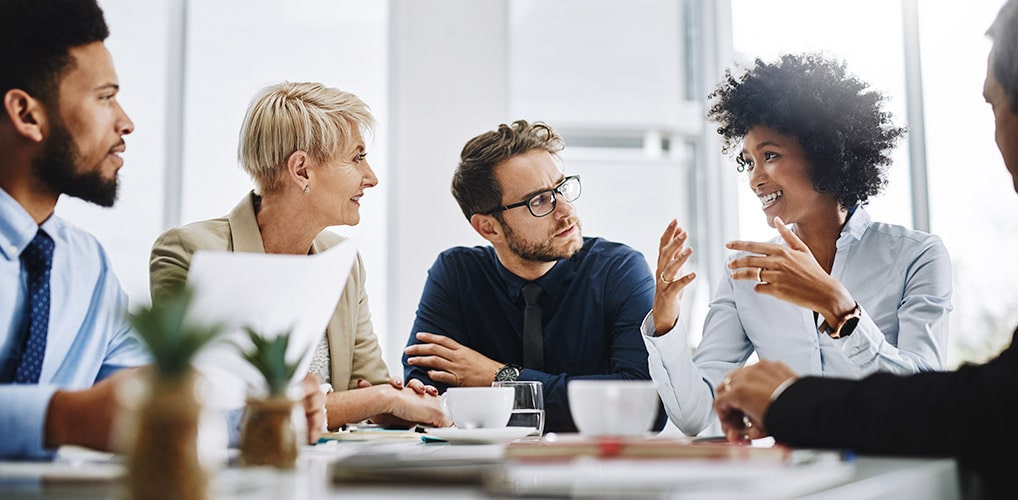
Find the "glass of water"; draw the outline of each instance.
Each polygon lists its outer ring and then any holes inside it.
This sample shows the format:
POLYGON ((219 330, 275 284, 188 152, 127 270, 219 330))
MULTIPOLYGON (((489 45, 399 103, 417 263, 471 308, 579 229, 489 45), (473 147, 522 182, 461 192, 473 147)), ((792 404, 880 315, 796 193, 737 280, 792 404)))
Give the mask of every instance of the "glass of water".
POLYGON ((543 400, 543 387, 541 381, 497 381, 492 384, 493 387, 511 387, 515 389, 514 406, 507 426, 524 427, 532 427, 534 431, 527 435, 540 437, 543 433, 545 416, 543 400))

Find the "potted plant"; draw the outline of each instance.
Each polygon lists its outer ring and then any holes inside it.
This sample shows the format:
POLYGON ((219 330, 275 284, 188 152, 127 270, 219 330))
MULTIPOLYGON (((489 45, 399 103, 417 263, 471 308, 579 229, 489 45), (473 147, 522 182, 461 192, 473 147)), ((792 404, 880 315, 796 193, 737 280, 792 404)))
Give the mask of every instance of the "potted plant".
POLYGON ((302 416, 296 414, 298 399, 288 392, 290 383, 299 364, 286 361, 286 351, 291 335, 287 333, 268 338, 247 327, 248 335, 253 347, 243 351, 244 358, 265 377, 266 393, 248 395, 240 432, 240 460, 245 465, 264 465, 290 469, 295 466, 300 435, 298 421, 303 422, 302 416))
POLYGON ((166 295, 151 306, 141 308, 130 315, 130 321, 141 339, 148 346, 153 362, 145 372, 146 393, 138 408, 136 433, 129 458, 129 489, 132 497, 140 499, 175 499, 179 498, 202 499, 208 497, 208 480, 206 472, 198 461, 197 438, 201 406, 196 395, 197 373, 190 363, 196 354, 222 331, 220 326, 196 324, 188 321, 188 311, 194 295, 189 288, 183 287, 176 293, 166 295))

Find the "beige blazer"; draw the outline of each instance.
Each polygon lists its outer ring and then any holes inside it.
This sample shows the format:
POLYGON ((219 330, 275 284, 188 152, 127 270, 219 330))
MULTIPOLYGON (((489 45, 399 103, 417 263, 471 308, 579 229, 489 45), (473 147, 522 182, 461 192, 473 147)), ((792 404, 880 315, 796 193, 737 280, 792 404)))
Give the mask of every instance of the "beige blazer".
MULTIPOLYGON (((150 290, 153 301, 185 284, 192 254, 199 250, 208 250, 265 253, 255 216, 252 191, 227 216, 193 223, 168 230, 156 239, 150 255, 150 290)), ((332 385, 337 392, 357 387, 357 379, 364 379, 376 385, 387 383, 389 376, 371 320, 365 284, 365 269, 359 252, 357 259, 338 304, 326 330, 328 336, 332 385)), ((312 253, 319 253, 345 240, 342 236, 324 230, 312 243, 312 253)))

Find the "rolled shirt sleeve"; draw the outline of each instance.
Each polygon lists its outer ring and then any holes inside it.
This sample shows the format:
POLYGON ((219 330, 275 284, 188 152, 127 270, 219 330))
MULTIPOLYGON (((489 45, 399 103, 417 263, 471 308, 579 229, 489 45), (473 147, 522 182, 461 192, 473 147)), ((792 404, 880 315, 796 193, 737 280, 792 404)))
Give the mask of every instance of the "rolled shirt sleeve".
POLYGON ((56 385, 1 385, 0 390, 0 408, 5 408, 0 414, 0 446, 0 457, 52 458, 55 450, 45 449, 45 429, 46 413, 53 394, 60 388, 56 385))

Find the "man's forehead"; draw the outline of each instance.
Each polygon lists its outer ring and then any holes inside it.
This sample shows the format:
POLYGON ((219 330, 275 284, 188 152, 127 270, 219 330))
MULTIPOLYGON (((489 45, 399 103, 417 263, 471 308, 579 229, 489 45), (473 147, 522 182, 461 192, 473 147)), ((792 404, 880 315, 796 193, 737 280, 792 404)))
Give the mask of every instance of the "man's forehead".
POLYGON ((66 82, 91 88, 97 88, 101 86, 117 85, 118 81, 111 57, 103 42, 94 42, 87 44, 70 48, 68 52, 71 62, 70 66, 62 77, 62 84, 66 82))
POLYGON ((988 100, 990 96, 989 95, 991 85, 992 87, 993 73, 993 67, 992 50, 990 55, 987 59, 986 70, 986 74, 984 79, 983 88, 983 93, 984 97, 988 100))
POLYGON ((496 168, 496 176, 500 183, 504 194, 517 196, 547 189, 553 186, 564 177, 562 170, 551 154, 546 151, 537 149, 515 156, 499 164, 496 168))
POLYGON ((987 102, 995 104, 1004 104, 996 102, 998 101, 1006 96, 1000 83, 993 74, 992 63, 989 63, 987 67, 987 73, 984 80, 983 89, 983 95, 987 102))

